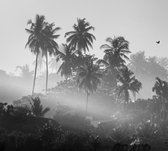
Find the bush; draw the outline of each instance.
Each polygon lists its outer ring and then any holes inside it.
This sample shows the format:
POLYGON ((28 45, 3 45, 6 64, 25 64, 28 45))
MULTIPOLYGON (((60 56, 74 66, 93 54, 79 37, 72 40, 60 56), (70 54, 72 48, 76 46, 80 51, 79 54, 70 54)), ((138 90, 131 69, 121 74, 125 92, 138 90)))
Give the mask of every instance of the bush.
POLYGON ((53 119, 60 123, 64 128, 70 128, 72 130, 76 130, 74 131, 81 130, 89 130, 93 128, 93 127, 90 122, 90 121, 85 118, 84 116, 79 114, 80 113, 75 113, 69 108, 68 107, 59 105, 58 109, 56 111, 55 116, 54 114, 53 119))
POLYGON ((47 107, 45 109, 41 103, 41 101, 39 97, 36 97, 31 99, 32 102, 30 102, 31 106, 30 107, 32 114, 37 117, 42 117, 51 109, 47 107))

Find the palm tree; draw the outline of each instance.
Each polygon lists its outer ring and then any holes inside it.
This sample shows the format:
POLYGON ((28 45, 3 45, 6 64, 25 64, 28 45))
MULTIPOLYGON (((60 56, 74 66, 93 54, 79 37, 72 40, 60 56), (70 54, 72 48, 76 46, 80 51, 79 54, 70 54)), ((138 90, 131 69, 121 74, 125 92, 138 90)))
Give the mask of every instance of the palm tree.
POLYGON ((58 51, 58 45, 56 41, 54 40, 56 39, 61 35, 55 35, 55 34, 59 29, 60 31, 60 27, 58 27, 54 28, 55 25, 53 23, 49 24, 47 23, 46 27, 44 28, 43 33, 44 37, 43 35, 42 52, 42 56, 45 56, 46 60, 46 86, 45 90, 47 94, 48 84, 48 52, 50 56, 52 55, 56 55, 58 51))
POLYGON ((156 81, 154 87, 152 89, 153 93, 154 91, 158 97, 159 101, 160 100, 159 102, 161 106, 159 117, 161 119, 166 120, 168 114, 167 110, 167 106, 168 102, 167 103, 168 95, 168 82, 164 81, 157 77, 156 76, 156 81))
POLYGON ((105 44, 100 47, 102 49, 104 49, 104 53, 105 53, 104 57, 98 61, 99 64, 103 64, 103 65, 105 69, 105 74, 103 74, 107 77, 111 76, 111 84, 115 87, 117 86, 117 82, 116 77, 118 73, 119 68, 124 65, 124 64, 126 61, 124 59, 128 60, 129 59, 126 54, 130 53, 129 48, 129 42, 124 39, 124 37, 117 37, 113 39, 111 38, 107 38, 106 41, 109 44, 105 44))
POLYGON ((111 85, 111 86, 115 88, 117 86, 117 82, 116 75, 118 74, 118 70, 120 66, 121 66, 117 60, 117 59, 113 53, 112 52, 108 52, 110 53, 105 54, 103 58, 104 59, 100 59, 96 62, 104 68, 102 68, 103 70, 104 80, 105 84, 106 82, 111 85))
POLYGON ((118 87, 118 93, 119 91, 118 95, 120 96, 123 92, 125 99, 125 103, 128 103, 129 101, 129 92, 130 90, 133 94, 134 96, 137 92, 138 93, 142 86, 141 82, 138 81, 135 77, 133 72, 131 71, 125 66, 126 67, 124 67, 120 70, 120 74, 118 74, 117 78, 119 81, 120 85, 118 87))
POLYGON ((30 101, 31 107, 31 112, 32 112, 34 116, 38 117, 42 117, 51 109, 47 107, 45 109, 41 103, 41 101, 39 97, 35 97, 35 98, 30 99, 33 101, 31 103, 30 101))
POLYGON ((93 60, 91 58, 89 62, 88 60, 85 65, 80 67, 79 68, 77 77, 77 81, 79 88, 81 88, 85 90, 87 96, 86 111, 86 116, 87 114, 88 102, 88 98, 90 94, 97 90, 97 88, 101 81, 102 74, 100 73, 100 69, 98 65, 97 64, 93 64, 93 60))
POLYGON ((166 99, 168 98, 168 83, 167 82, 160 79, 161 78, 156 77, 156 81, 154 87, 153 86, 152 91, 156 93, 156 95, 160 98, 162 102, 166 99))
POLYGON ((35 70, 33 83, 32 96, 34 93, 35 84, 36 78, 37 68, 38 60, 38 56, 40 52, 41 48, 42 40, 43 36, 43 32, 42 32, 44 29, 46 25, 45 18, 45 17, 40 15, 36 15, 35 22, 34 24, 31 19, 30 21, 29 19, 28 24, 32 24, 31 25, 29 29, 24 29, 28 32, 29 36, 28 40, 26 44, 26 48, 28 46, 30 48, 31 52, 35 54, 36 56, 35 70))
POLYGON ((77 56, 75 56, 73 48, 70 47, 70 45, 64 44, 62 45, 63 49, 63 52, 59 51, 57 57, 57 61, 61 60, 62 62, 62 63, 59 68, 57 72, 58 73, 62 74, 60 75, 63 76, 64 76, 67 82, 68 77, 72 76, 72 72, 75 67, 75 57, 77 56))
POLYGON ((117 66, 126 62, 125 61, 124 59, 129 60, 128 56, 126 54, 132 53, 129 50, 129 43, 126 39, 125 41, 125 38, 120 36, 121 37, 114 37, 113 39, 109 37, 109 38, 106 39, 106 42, 109 44, 105 44, 100 47, 102 49, 104 49, 105 54, 104 58, 107 59, 108 59, 109 52, 110 53, 111 53, 115 56, 115 60, 113 61, 113 65, 114 63, 116 67, 117 66))
MULTIPOLYGON (((42 52, 41 50, 38 56, 38 62, 37 60, 38 64, 38 68, 37 66, 38 69, 36 70, 41 71, 41 68, 42 70, 44 63, 45 65, 45 61, 42 56, 42 52)), ((34 66, 36 63, 36 59, 33 63, 34 66)))
POLYGON ((77 24, 74 24, 73 29, 74 27, 74 31, 72 31, 65 33, 65 37, 68 36, 66 40, 67 42, 68 44, 69 42, 70 47, 75 48, 73 49, 77 50, 78 54, 82 54, 82 50, 85 54, 87 49, 89 52, 89 47, 93 48, 92 47, 93 40, 95 40, 96 39, 94 35, 88 32, 91 30, 94 30, 94 27, 90 26, 91 25, 87 22, 86 21, 85 17, 84 19, 77 19, 77 24))

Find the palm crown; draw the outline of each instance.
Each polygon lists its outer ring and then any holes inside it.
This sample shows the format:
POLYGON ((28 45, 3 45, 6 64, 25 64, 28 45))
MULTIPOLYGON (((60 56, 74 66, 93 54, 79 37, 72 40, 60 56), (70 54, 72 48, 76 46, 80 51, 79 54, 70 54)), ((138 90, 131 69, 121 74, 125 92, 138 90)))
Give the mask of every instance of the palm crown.
POLYGON ((160 79, 161 78, 156 77, 156 82, 153 88, 152 89, 153 92, 157 92, 155 93, 160 97, 164 98, 164 99, 168 98, 168 83, 167 82, 160 79))
POLYGON ((93 61, 89 61, 87 62, 86 62, 84 66, 79 67, 78 76, 77 81, 79 85, 79 88, 83 88, 86 92, 88 94, 92 93, 92 92, 96 91, 97 88, 101 81, 102 74, 100 73, 100 69, 98 65, 94 64, 93 65, 93 61))
POLYGON ((34 54, 35 54, 39 53, 42 43, 43 35, 43 31, 46 25, 45 18, 44 16, 36 15, 35 22, 34 24, 31 19, 30 21, 29 19, 28 24, 32 24, 31 25, 30 29, 25 29, 30 35, 29 34, 28 43, 27 41, 26 46, 30 46, 29 47, 34 54))
POLYGON ((76 57, 73 50, 70 46, 71 45, 64 44, 62 45, 63 49, 63 52, 59 51, 57 57, 57 61, 60 60, 62 61, 62 63, 59 68, 57 72, 58 73, 62 74, 61 75, 61 76, 65 76, 66 79, 70 76, 72 75, 72 68, 73 70, 75 66, 74 63, 75 57, 76 57))
POLYGON ((88 56, 88 54, 84 60, 85 64, 84 65, 79 67, 78 70, 77 81, 79 88, 81 88, 85 90, 87 96, 86 111, 86 115, 87 113, 88 99, 89 95, 95 91, 96 91, 97 88, 101 81, 100 78, 101 80, 102 74, 101 75, 100 70, 99 65, 93 63, 95 59, 93 56, 88 56))
POLYGON ((104 60, 109 60, 109 58, 109 57, 113 57, 114 58, 110 59, 112 62, 110 63, 114 65, 112 66, 117 66, 126 62, 125 61, 124 59, 129 59, 126 54, 130 53, 129 48, 129 42, 124 39, 126 38, 122 37, 117 37, 113 39, 109 37, 109 38, 106 39, 106 42, 110 44, 105 44, 100 47, 102 50, 103 48, 105 53, 104 60))
POLYGON ((121 95, 121 93, 124 93, 125 99, 126 104, 129 100, 129 91, 131 91, 134 95, 139 92, 139 91, 142 86, 141 82, 138 81, 135 77, 133 72, 131 71, 126 67, 125 67, 120 70, 120 74, 118 74, 118 77, 117 77, 120 83, 120 84, 118 88, 119 91, 119 95, 121 95))
POLYGON ((55 25, 52 23, 51 24, 47 24, 43 31, 42 47, 43 49, 42 48, 43 52, 42 55, 45 55, 47 50, 48 53, 49 51, 49 55, 56 54, 58 50, 58 45, 56 41, 54 40, 57 39, 60 35, 55 34, 59 29, 60 31, 60 27, 58 27, 54 28, 55 25))
POLYGON ((68 36, 67 41, 67 43, 69 43, 71 47, 75 48, 80 54, 82 50, 83 51, 86 52, 87 49, 88 51, 90 46, 92 48, 93 39, 94 40, 96 39, 94 35, 90 33, 89 32, 89 31, 94 29, 94 27, 90 26, 91 25, 87 22, 86 22, 85 18, 83 19, 77 19, 77 24, 74 24, 73 29, 74 27, 74 31, 67 32, 65 35, 65 37, 68 36))
POLYGON ((29 103, 31 104, 31 110, 34 116, 41 117, 45 115, 50 109, 51 108, 46 107, 45 109, 41 103, 41 101, 39 97, 35 97, 35 98, 30 99, 33 101, 29 103))

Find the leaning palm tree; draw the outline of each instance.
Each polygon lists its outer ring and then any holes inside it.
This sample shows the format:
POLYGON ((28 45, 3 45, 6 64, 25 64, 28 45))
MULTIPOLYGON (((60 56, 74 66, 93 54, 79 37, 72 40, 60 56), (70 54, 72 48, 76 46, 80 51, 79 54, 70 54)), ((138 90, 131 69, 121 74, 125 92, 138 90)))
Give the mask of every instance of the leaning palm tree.
POLYGON ((58 49, 58 45, 56 41, 54 40, 57 39, 60 35, 55 34, 59 29, 60 31, 60 27, 58 27, 54 28, 55 25, 52 22, 51 24, 47 24, 43 31, 44 37, 43 35, 42 52, 42 56, 45 56, 46 60, 46 86, 45 90, 47 94, 48 84, 48 53, 51 57, 53 55, 57 55, 58 49))
POLYGON ((46 25, 45 18, 44 16, 36 15, 35 22, 33 23, 31 19, 30 21, 29 19, 28 24, 32 24, 31 25, 29 29, 24 29, 28 32, 29 36, 28 40, 26 44, 26 48, 28 46, 30 48, 31 52, 35 54, 36 56, 35 70, 33 84, 32 94, 33 96, 35 87, 36 75, 37 71, 38 57, 39 53, 40 53, 42 41, 43 36, 43 32, 42 32, 44 29, 46 25))
POLYGON ((61 60, 62 62, 57 72, 58 73, 62 74, 60 75, 63 76, 64 76, 67 82, 67 79, 71 76, 72 76, 73 69, 75 68, 75 57, 77 56, 75 56, 73 48, 70 47, 70 45, 64 44, 61 46, 63 47, 63 51, 61 51, 63 52, 59 51, 57 57, 57 61, 61 60))
POLYGON ((77 81, 79 88, 81 88, 85 90, 87 96, 86 111, 86 116, 87 114, 88 102, 88 98, 90 94, 97 90, 97 88, 101 81, 102 74, 100 73, 100 69, 98 65, 93 63, 93 61, 91 60, 89 61, 87 61, 85 65, 80 67, 79 68, 78 70, 77 81))
POLYGON ((117 78, 120 84, 118 87, 118 95, 121 96, 119 95, 124 94, 125 102, 126 103, 128 103, 130 98, 129 92, 130 90, 133 94, 134 96, 137 92, 138 93, 142 86, 141 82, 136 79, 133 72, 131 71, 125 66, 126 67, 124 67, 120 70, 120 74, 118 74, 117 78))
POLYGON ((89 47, 93 48, 92 47, 93 40, 95 40, 96 39, 94 35, 88 32, 91 30, 94 30, 94 27, 90 26, 91 25, 87 22, 86 21, 85 17, 84 19, 77 19, 77 24, 74 24, 73 29, 74 27, 74 31, 67 32, 65 35, 65 37, 68 36, 66 40, 73 49, 74 47, 76 51, 77 49, 78 54, 82 54, 83 51, 85 54, 87 49, 89 52, 89 47))

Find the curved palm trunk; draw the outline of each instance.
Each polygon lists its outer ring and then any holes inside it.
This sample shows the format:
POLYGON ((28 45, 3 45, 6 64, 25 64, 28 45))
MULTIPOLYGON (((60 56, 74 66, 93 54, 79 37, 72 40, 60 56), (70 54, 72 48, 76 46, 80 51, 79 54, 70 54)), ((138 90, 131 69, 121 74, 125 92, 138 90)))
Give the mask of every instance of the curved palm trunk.
POLYGON ((87 91, 87 95, 86 100, 87 100, 86 105, 86 115, 87 117, 88 107, 88 103, 89 93, 87 91))
POLYGON ((36 55, 35 70, 33 83, 32 96, 34 95, 35 84, 37 71, 38 58, 38 52, 36 55))
POLYGON ((48 83, 48 53, 46 51, 46 81, 45 92, 47 95, 48 83))

